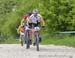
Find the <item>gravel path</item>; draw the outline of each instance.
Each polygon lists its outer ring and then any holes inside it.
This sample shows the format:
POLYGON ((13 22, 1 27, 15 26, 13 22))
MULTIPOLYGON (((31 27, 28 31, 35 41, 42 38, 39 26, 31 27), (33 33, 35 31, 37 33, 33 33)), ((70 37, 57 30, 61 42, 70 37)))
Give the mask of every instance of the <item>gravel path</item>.
POLYGON ((38 51, 40 52, 36 51, 36 47, 35 46, 31 46, 31 48, 30 49, 26 49, 25 44, 22 48, 22 46, 19 45, 21 44, 0 44, 0 58, 75 58, 75 48, 71 47, 62 46, 48 45, 40 45, 40 51, 38 51))

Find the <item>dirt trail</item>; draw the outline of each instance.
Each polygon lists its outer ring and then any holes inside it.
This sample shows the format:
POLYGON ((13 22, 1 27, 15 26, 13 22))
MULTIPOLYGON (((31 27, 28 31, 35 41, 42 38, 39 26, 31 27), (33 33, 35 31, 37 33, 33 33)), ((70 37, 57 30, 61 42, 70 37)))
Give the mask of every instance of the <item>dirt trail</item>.
POLYGON ((36 47, 35 46, 31 46, 31 48, 30 49, 26 49, 25 44, 22 48, 22 46, 19 45, 21 44, 0 44, 0 58, 75 58, 75 48, 71 47, 62 46, 48 45, 40 45, 40 51, 38 51, 40 52, 36 51, 36 47))

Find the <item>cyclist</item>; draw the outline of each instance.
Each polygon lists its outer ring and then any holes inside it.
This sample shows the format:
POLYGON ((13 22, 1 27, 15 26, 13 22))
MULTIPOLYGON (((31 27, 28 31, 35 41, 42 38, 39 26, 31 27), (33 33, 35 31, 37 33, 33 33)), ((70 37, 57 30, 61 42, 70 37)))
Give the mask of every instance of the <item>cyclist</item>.
MULTIPOLYGON (((33 12, 28 12, 28 14, 23 17, 21 21, 21 25, 23 22, 24 24, 25 25, 29 26, 27 24, 29 16, 30 17, 32 13, 33 12)), ((30 45, 32 42, 30 37, 30 39, 30 45)))
POLYGON ((27 22, 27 18, 33 13, 30 12, 26 15, 24 15, 21 21, 21 24, 24 23, 26 24, 27 22))
MULTIPOLYGON (((20 33, 20 39, 22 34, 22 36, 25 36, 24 33, 25 32, 24 23, 20 24, 22 25, 19 25, 17 32, 20 33)), ((20 40, 21 42, 21 39, 20 40)))
MULTIPOLYGON (((41 15, 39 14, 37 9, 34 9, 33 12, 33 14, 28 18, 27 23, 32 30, 32 34, 34 34, 34 27, 41 26, 39 25, 45 26, 45 23, 41 15)), ((34 44, 35 46, 35 41, 34 44)))

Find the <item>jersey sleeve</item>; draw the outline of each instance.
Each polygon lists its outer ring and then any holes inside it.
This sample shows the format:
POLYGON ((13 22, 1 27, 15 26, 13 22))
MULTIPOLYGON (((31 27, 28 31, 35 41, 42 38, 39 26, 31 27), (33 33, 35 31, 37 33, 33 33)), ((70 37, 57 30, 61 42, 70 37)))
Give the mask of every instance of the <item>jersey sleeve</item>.
POLYGON ((27 18, 27 16, 23 16, 23 19, 26 20, 27 18))

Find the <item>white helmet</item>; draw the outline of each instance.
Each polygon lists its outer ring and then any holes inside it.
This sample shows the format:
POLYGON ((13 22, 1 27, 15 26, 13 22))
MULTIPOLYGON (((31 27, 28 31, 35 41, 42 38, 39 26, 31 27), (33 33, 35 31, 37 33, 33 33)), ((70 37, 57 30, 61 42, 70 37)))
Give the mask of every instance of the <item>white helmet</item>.
POLYGON ((38 13, 38 9, 34 9, 33 12, 33 14, 37 14, 38 13))

